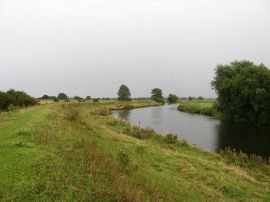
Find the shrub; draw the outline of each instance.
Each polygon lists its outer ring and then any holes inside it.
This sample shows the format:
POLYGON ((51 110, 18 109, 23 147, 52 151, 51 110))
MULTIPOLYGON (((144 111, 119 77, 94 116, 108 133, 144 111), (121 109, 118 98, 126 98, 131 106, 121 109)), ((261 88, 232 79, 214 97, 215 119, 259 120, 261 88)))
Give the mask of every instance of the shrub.
MULTIPOLYGON (((21 106, 27 106, 25 107, 32 106, 38 104, 38 101, 34 98, 28 95, 24 92, 20 91, 15 91, 13 88, 5 93, 4 92, 0 92, 0 110, 3 111, 8 111, 10 105, 13 105, 14 107, 21 106)), ((14 109, 12 108, 10 108, 10 109, 14 109)))
POLYGON ((12 104, 10 104, 8 108, 8 111, 12 111, 13 112, 17 111, 18 108, 16 107, 12 104))
POLYGON ((232 149, 229 147, 222 150, 220 150, 220 154, 228 160, 229 162, 237 164, 241 166, 245 166, 249 164, 257 166, 260 165, 268 163, 260 156, 253 154, 249 155, 249 156, 241 151, 237 152, 237 150, 233 149, 232 149))
POLYGON ((54 97, 53 100, 55 102, 59 102, 60 101, 58 97, 54 97))
POLYGON ((177 136, 170 133, 167 134, 163 136, 162 136, 161 140, 162 138, 163 142, 170 144, 174 144, 177 143, 177 136))

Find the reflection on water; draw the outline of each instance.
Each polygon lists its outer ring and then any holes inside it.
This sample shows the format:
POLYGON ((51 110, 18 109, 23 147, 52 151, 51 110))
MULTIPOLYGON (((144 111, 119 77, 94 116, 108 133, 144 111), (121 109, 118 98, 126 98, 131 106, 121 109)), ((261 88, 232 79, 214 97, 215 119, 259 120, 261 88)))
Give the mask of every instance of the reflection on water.
POLYGON ((223 149, 227 147, 230 147, 235 149, 239 151, 239 150, 244 151, 251 154, 251 153, 255 153, 262 156, 270 156, 270 127, 260 126, 262 127, 256 126, 252 126, 235 124, 225 123, 221 123, 216 128, 216 132, 219 137, 218 147, 223 149))
POLYGON ((124 119, 129 121, 130 114, 130 110, 121 110, 117 111, 118 113, 118 118, 124 119))
POLYGON ((240 125, 235 124, 223 123, 216 119, 205 116, 180 112, 176 109, 178 105, 165 105, 165 106, 142 108, 129 110, 119 110, 114 112, 113 116, 117 118, 122 118, 136 125, 143 127, 151 127, 156 131, 162 134, 170 132, 176 134, 181 139, 186 139, 190 144, 194 144, 202 148, 214 151, 218 151, 227 147, 229 147, 249 153, 255 153, 264 156, 270 156, 270 127, 263 127, 240 125))

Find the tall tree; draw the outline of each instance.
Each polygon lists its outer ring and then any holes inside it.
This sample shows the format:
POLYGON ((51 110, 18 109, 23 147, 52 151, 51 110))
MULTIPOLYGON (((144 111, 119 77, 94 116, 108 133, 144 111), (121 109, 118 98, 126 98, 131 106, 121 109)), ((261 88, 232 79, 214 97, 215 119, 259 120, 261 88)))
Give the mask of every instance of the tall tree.
POLYGON ((173 94, 169 94, 168 98, 167 98, 169 103, 176 103, 178 101, 179 97, 177 95, 173 94))
POLYGON ((218 96, 218 103, 217 108, 225 119, 235 122, 243 123, 262 124, 270 124, 270 70, 266 68, 263 64, 257 66, 253 63, 249 61, 235 61, 227 65, 217 65, 215 70, 215 74, 214 80, 210 83, 215 90, 218 96))
POLYGON ((151 94, 152 94, 151 98, 156 101, 159 102, 163 102, 164 103, 162 92, 162 90, 158 88, 154 88, 154 90, 153 88, 151 94))
POLYGON ((64 93, 60 93, 59 92, 58 97, 60 100, 64 100, 68 99, 68 96, 64 93))
POLYGON ((129 89, 126 85, 122 84, 119 88, 117 95, 118 93, 118 100, 123 101, 129 101, 131 100, 130 96, 131 98, 131 94, 129 89))

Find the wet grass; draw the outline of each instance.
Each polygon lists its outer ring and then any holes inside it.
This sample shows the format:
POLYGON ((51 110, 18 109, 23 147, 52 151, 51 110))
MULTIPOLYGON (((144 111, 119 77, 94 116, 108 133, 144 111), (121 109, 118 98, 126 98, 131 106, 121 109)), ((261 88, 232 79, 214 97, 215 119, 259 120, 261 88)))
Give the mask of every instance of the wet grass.
MULTIPOLYGON (((189 145, 184 141, 177 141, 171 133, 165 136, 158 135, 150 128, 142 129, 120 120, 111 117, 107 110, 125 106, 125 103, 106 101, 99 103, 67 103, 34 108, 30 110, 18 113, 11 118, 6 119, 0 127, 1 174, 0 187, 0 201, 7 201, 270 201, 270 195, 270 168, 267 164, 254 160, 256 157, 251 161, 242 156, 237 158, 240 154, 234 154, 227 150, 221 154, 211 153, 189 145)), ((132 102, 128 105, 140 106, 140 102, 132 102)), ((151 103, 144 102, 144 106, 151 103)))

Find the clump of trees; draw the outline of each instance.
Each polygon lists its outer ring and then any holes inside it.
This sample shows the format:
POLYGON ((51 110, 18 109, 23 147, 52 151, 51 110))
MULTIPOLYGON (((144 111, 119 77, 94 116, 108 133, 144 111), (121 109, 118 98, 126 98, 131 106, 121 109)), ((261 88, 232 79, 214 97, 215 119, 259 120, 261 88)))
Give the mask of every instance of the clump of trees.
POLYGON ((270 124, 270 70, 265 66, 263 64, 257 65, 249 61, 235 61, 227 65, 217 65, 215 72, 215 77, 211 83, 212 87, 216 92, 218 96, 217 100, 218 102, 217 109, 221 114, 224 119, 239 123, 258 124, 270 124))
POLYGON ((154 88, 154 90, 153 88, 151 92, 152 96, 151 97, 154 101, 162 103, 165 103, 163 98, 162 91, 162 90, 158 88, 154 88))
POLYGON ((121 101, 130 101, 131 99, 131 94, 129 89, 126 85, 122 84, 119 88, 117 95, 118 93, 118 100, 121 101))
POLYGON ((21 107, 26 106, 24 107, 32 106, 38 104, 38 101, 34 98, 22 91, 16 91, 13 89, 10 90, 6 92, 0 92, 0 111, 8 111, 10 107, 11 108, 16 107, 21 107))
POLYGON ((179 97, 177 95, 173 94, 169 94, 168 99, 167 97, 168 103, 173 104, 171 103, 176 103, 179 99, 179 97))
POLYGON ((57 97, 61 100, 67 100, 68 98, 68 96, 64 93, 59 93, 57 97))

